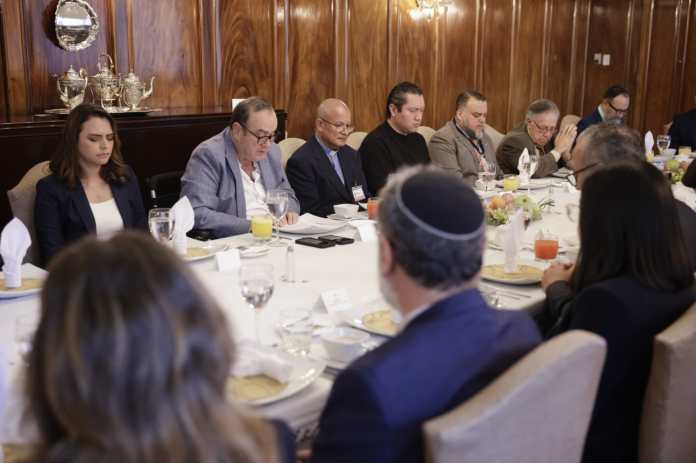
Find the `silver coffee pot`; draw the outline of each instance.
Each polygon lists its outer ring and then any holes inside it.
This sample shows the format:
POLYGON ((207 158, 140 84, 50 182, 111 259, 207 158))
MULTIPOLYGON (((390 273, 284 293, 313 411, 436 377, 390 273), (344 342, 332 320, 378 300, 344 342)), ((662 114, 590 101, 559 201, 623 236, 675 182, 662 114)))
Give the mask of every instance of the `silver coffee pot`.
POLYGON ((89 77, 89 82, 95 98, 95 102, 99 103, 108 111, 112 111, 116 110, 116 103, 121 94, 122 88, 121 75, 114 73, 114 68, 113 59, 107 54, 101 54, 98 58, 97 66, 98 70, 97 74, 89 77))
POLYGON ((85 69, 80 68, 79 72, 77 71, 70 65, 69 69, 64 74, 57 76, 56 83, 58 93, 61 100, 66 107, 71 110, 83 102, 86 88, 88 82, 87 73, 85 69))
POLYGON ((131 70, 128 74, 122 81, 122 88, 121 99, 122 103, 129 107, 130 110, 138 110, 140 102, 152 95, 155 76, 151 76, 148 89, 145 83, 141 81, 139 77, 131 70))

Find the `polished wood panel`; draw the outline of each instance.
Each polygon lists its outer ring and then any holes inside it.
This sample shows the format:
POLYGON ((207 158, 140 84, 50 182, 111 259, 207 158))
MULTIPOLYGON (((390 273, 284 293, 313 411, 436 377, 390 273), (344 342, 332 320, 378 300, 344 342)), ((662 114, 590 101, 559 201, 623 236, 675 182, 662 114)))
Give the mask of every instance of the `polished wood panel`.
POLYGON ((95 45, 81 52, 69 53, 56 46, 51 24, 57 0, 3 0, 0 5, 3 60, 0 64, 0 121, 59 106, 53 75, 64 72, 70 63, 94 74, 99 53, 111 53, 121 74, 133 68, 142 79, 156 74, 155 91, 147 106, 229 105, 231 98, 261 95, 289 112, 288 134, 305 138, 311 134, 316 106, 324 98, 334 96, 344 99, 353 110, 355 125, 361 130, 370 130, 383 120, 384 104, 389 87, 402 80, 412 80, 423 88, 426 100, 425 124, 437 128, 451 117, 455 96, 464 88, 476 88, 489 98, 489 123, 504 132, 520 121, 530 100, 544 96, 558 103, 562 113, 586 114, 594 109, 606 87, 617 82, 626 85, 632 93, 632 110, 627 122, 640 129, 658 129, 676 113, 694 105, 696 63, 690 58, 696 50, 696 0, 454 0, 453 5, 429 18, 413 15, 414 0, 91 0, 102 25, 95 45), (593 53, 611 54, 611 66, 593 64, 593 53))

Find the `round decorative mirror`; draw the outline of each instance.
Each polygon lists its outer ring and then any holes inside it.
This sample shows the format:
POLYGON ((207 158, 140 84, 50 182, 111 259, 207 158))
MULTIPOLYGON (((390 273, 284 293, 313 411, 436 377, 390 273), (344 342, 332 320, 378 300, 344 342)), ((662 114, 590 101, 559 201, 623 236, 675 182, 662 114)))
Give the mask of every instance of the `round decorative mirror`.
POLYGON ((55 14, 55 27, 57 39, 60 46, 67 51, 80 51, 90 46, 96 38, 99 28, 99 24, 97 16, 93 8, 84 0, 59 0, 55 14))

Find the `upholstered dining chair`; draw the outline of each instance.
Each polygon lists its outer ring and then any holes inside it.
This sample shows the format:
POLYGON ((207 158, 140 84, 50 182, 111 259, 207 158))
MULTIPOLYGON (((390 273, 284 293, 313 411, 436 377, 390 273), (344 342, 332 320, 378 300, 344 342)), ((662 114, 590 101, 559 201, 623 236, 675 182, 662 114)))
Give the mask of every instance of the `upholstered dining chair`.
POLYGON ((358 131, 350 134, 347 139, 347 144, 355 150, 358 151, 364 139, 367 135, 367 132, 358 131))
POLYGON ((484 132, 489 135, 493 144, 493 150, 496 151, 504 135, 493 127, 487 124, 485 124, 484 132))
POLYGON ((427 126, 420 125, 417 129, 418 133, 419 133, 424 137, 426 144, 427 145, 435 132, 436 131, 432 128, 427 126))
POLYGON ((287 138, 282 140, 278 144, 279 148, 281 152, 282 164, 284 169, 288 160, 292 155, 295 151, 305 144, 305 140, 300 138, 287 138))
POLYGON ((424 424, 426 451, 426 461, 430 463, 452 463, 465 461, 469 463, 528 463, 551 462, 576 463, 580 461, 606 352, 606 343, 600 336, 584 331, 572 330, 543 343, 524 357, 476 395, 448 413, 430 420, 424 424))
POLYGON ((696 365, 696 303, 691 308, 670 326, 655 337, 651 370, 645 395, 641 421, 639 448, 639 463, 649 463, 696 462, 696 365))
POLYGON ((38 181, 50 174, 49 161, 43 161, 31 167, 25 174, 16 186, 6 192, 13 215, 24 223, 30 234, 32 243, 26 254, 24 262, 40 265, 40 259, 36 242, 36 236, 34 222, 34 209, 36 193, 36 185, 38 181))
POLYGON ((564 127, 568 125, 577 125, 577 123, 582 119, 578 116, 573 114, 568 114, 561 119, 560 127, 564 127))

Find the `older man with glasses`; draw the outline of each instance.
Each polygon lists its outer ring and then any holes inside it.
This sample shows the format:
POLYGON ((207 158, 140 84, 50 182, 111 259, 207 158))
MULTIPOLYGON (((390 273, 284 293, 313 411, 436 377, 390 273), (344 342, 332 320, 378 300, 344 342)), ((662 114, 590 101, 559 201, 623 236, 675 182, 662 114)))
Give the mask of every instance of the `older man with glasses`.
POLYGON ((194 149, 182 179, 181 196, 187 196, 194 210, 196 228, 211 230, 216 238, 249 232, 251 216, 270 213, 264 198, 269 190, 283 190, 288 196, 288 212, 283 222, 294 223, 298 220, 299 204, 282 168, 280 150, 274 142, 277 128, 277 119, 273 108, 270 103, 258 97, 250 97, 237 105, 233 111, 230 123, 222 132, 203 142, 194 149))
POLYGON ((526 147, 530 154, 536 153, 539 157, 539 162, 533 177, 538 178, 548 176, 564 165, 568 157, 576 135, 576 126, 568 125, 558 130, 559 110, 555 103, 546 99, 541 99, 533 102, 528 107, 525 122, 512 130, 503 138, 497 150, 496 155, 499 166, 505 174, 518 174, 518 159, 526 147))
POLYGON ((605 91, 602 101, 593 112, 580 120, 577 126, 577 131, 578 135, 591 125, 603 122, 613 122, 619 124, 623 124, 625 116, 628 112, 630 104, 630 95, 627 89, 620 85, 613 85, 605 91))
POLYGON ((299 200, 302 213, 308 212, 320 216, 326 216, 332 213, 334 204, 363 202, 369 195, 359 155, 355 150, 346 144, 348 136, 353 130, 351 111, 343 101, 332 98, 324 101, 319 105, 315 122, 315 134, 291 156, 287 163, 286 170, 289 181, 299 200))

